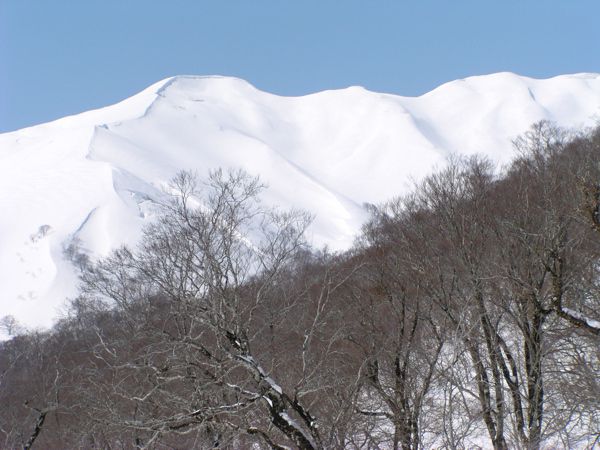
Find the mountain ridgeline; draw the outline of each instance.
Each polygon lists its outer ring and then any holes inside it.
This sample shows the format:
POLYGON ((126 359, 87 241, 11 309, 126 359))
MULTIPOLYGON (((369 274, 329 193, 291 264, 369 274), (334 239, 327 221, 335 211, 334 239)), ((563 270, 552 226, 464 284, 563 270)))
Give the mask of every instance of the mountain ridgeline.
POLYGON ((12 316, 26 327, 50 327, 64 308, 64 299, 76 297, 78 266, 71 261, 73 252, 95 259, 124 244, 135 245, 145 224, 157 217, 159 207, 168 197, 168 182, 183 169, 203 175, 216 168, 245 170, 269 186, 261 197, 265 205, 301 209, 314 215, 306 236, 317 247, 326 245, 333 250, 348 250, 369 216, 364 204, 377 204, 410 191, 413 182, 444 166, 451 155, 485 155, 499 166, 509 164, 516 155, 511 141, 542 119, 567 128, 580 129, 594 125, 600 111, 600 75, 576 73, 538 81, 507 72, 452 81, 416 98, 371 92, 357 86, 298 97, 282 97, 259 91, 243 80, 225 77, 178 76, 160 82, 118 104, 17 131, 0 135, 0 204, 7 213, 0 216, 0 316, 12 316))

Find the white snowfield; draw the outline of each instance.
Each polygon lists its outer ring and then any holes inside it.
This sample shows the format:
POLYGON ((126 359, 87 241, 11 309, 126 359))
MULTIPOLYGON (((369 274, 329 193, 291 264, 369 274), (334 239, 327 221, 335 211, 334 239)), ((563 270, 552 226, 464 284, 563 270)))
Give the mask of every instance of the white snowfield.
POLYGON ((28 327, 47 327, 53 323, 67 298, 76 295, 77 271, 63 252, 73 241, 97 257, 124 243, 134 244, 143 224, 150 218, 167 182, 181 169, 195 170, 201 175, 214 168, 241 168, 260 177, 269 187, 264 197, 265 203, 308 210, 316 216, 308 237, 318 246, 325 244, 334 249, 348 248, 366 218, 363 203, 379 203, 408 190, 415 180, 443 165, 448 155, 482 153, 502 165, 514 156, 510 141, 538 120, 547 119, 567 127, 593 126, 600 116, 600 74, 575 74, 540 80, 504 73, 453 81, 419 97, 407 97, 371 92, 357 86, 298 97, 283 97, 261 92, 243 80, 225 77, 180 76, 167 79, 116 105, 68 117, 56 121, 0 135, 0 316, 11 315, 28 327))

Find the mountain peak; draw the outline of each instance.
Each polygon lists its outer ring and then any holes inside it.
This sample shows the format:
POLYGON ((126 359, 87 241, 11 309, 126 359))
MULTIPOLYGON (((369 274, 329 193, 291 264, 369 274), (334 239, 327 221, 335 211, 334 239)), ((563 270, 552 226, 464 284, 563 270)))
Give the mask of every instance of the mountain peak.
POLYGON ((68 254, 74 249, 96 257, 123 243, 134 244, 144 224, 154 217, 162 186, 181 169, 195 170, 201 175, 214 168, 241 168, 260 177, 270 186, 263 199, 268 204, 307 209, 316 216, 308 235, 315 244, 342 250, 350 245, 367 216, 361 205, 381 202, 407 191, 413 182, 443 164, 449 154, 485 154, 501 165, 513 157, 511 141, 538 120, 550 120, 567 127, 593 125, 600 112, 600 74, 572 74, 539 81, 507 72, 455 80, 417 98, 371 92, 358 86, 295 97, 276 96, 259 90, 246 81, 234 77, 181 75, 168 78, 117 104, 17 131, 0 135, 0 207, 9 213, 0 217, 0 316, 11 314, 28 326, 50 325, 65 298, 76 294, 76 270, 68 254))

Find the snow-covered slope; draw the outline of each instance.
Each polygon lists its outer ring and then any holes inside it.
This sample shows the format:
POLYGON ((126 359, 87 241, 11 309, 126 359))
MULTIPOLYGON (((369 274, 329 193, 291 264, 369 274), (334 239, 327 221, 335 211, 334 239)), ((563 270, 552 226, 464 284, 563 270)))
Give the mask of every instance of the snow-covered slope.
POLYGON ((139 94, 115 105, 0 136, 0 317, 11 314, 28 326, 49 326, 66 298, 75 294, 76 273, 63 251, 75 241, 92 254, 103 255, 119 244, 134 242, 144 221, 149 218, 166 182, 180 169, 193 169, 204 175, 210 168, 242 168, 261 177, 269 186, 265 202, 310 210, 316 217, 311 233, 314 243, 338 249, 348 246, 366 217, 362 206, 365 202, 378 203, 406 190, 411 182, 441 165, 449 153, 482 153, 503 164, 513 156, 510 141, 536 121, 547 118, 569 128, 593 124, 600 115, 600 74, 580 74, 537 80, 504 73, 452 81, 420 97, 412 98, 371 92, 359 87, 323 92, 301 97, 282 97, 259 91, 243 80, 224 77, 179 76, 159 82, 139 94))

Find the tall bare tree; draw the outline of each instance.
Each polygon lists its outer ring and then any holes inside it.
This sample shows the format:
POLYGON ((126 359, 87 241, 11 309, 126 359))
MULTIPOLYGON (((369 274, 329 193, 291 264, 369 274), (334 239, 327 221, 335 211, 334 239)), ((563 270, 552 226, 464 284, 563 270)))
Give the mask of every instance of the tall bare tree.
POLYGON ((211 431, 214 445, 219 447, 253 437, 270 446, 280 448, 282 439, 304 449, 323 448, 322 423, 314 414, 320 393, 332 388, 334 377, 326 372, 327 362, 335 359, 335 345, 342 337, 323 328, 331 318, 330 299, 340 281, 327 270, 320 280, 292 286, 290 269, 304 249, 302 235, 310 219, 305 213, 279 212, 259 207, 258 196, 262 188, 257 180, 241 172, 229 173, 212 172, 203 195, 190 174, 181 174, 174 183, 175 200, 166 206, 166 214, 146 231, 140 247, 135 251, 124 248, 90 268, 83 278, 83 300, 99 299, 115 303, 119 314, 109 340, 99 333, 95 353, 96 367, 105 382, 97 386, 99 399, 120 397, 118 404, 104 401, 94 406, 106 421, 138 432, 135 445, 145 448, 163 436, 203 429, 211 431), (276 360, 287 346, 289 350, 286 362, 276 360), (296 372, 291 374, 286 365, 296 366, 296 372))

